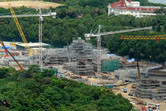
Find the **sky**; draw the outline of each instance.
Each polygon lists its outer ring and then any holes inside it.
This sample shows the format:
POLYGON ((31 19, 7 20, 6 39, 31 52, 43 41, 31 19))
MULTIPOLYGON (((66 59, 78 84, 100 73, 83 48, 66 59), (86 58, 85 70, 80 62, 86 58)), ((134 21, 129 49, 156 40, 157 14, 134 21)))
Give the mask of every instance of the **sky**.
POLYGON ((166 0, 149 0, 149 2, 157 3, 161 3, 166 4, 166 0))

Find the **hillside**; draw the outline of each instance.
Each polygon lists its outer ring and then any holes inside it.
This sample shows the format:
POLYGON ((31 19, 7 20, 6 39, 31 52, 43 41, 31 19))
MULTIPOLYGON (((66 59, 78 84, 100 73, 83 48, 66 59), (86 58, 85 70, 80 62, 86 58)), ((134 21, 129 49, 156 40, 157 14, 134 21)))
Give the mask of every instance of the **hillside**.
MULTIPOLYGON (((59 6, 61 6, 61 4, 49 2, 41 1, 12 1, 10 2, 12 7, 18 7, 16 8, 24 6, 30 8, 36 8, 40 6, 42 8, 49 9, 50 7, 55 8, 59 6)), ((7 8, 9 8, 8 3, 9 2, 0 2, 0 7, 7 8)))
POLYGON ((15 69, 11 68, 0 68, 0 110, 3 111, 59 111, 113 111, 130 111, 132 108, 132 106, 127 99, 125 99, 120 95, 115 95, 110 89, 106 88, 102 88, 94 86, 88 86, 83 83, 79 83, 75 81, 70 80, 61 78, 58 78, 54 76, 54 71, 52 70, 45 70, 41 72, 38 66, 32 66, 26 71, 16 71, 15 69))
MULTIPOLYGON (((131 35, 148 36, 161 35, 165 34, 166 28, 166 16, 164 15, 150 16, 152 17, 137 18, 127 15, 126 16, 122 15, 117 16, 113 15, 108 16, 107 11, 107 7, 108 3, 114 2, 116 0, 86 0, 88 1, 82 0, 55 0, 52 2, 57 2, 65 4, 65 6, 55 8, 51 8, 47 10, 45 9, 42 10, 43 13, 47 13, 51 11, 53 12, 57 12, 56 20, 50 17, 44 17, 43 26, 43 42, 49 43, 55 47, 62 47, 66 45, 71 43, 72 41, 78 37, 82 37, 84 40, 84 34, 96 29, 99 25, 103 25, 102 32, 121 30, 134 28, 141 27, 153 26, 153 31, 144 31, 125 33, 122 35, 131 35)), ((161 40, 158 44, 157 42, 152 40, 145 41, 137 41, 139 56, 139 60, 147 60, 162 63, 166 61, 166 48, 165 41, 161 40)), ((123 56, 129 55, 131 58, 135 56, 134 49, 134 41, 123 41, 119 39, 122 34, 117 34, 115 35, 108 35, 102 37, 102 47, 105 47, 109 49, 110 53, 114 53, 123 56)), ((28 42, 38 42, 38 18, 18 18, 26 38, 28 42)), ((22 41, 22 40, 13 20, 14 19, 0 19, 1 22, 4 22, 5 25, 0 25, 0 35, 4 40, 11 41, 22 41)), ((18 8, 14 8, 16 14, 20 14, 39 13, 35 9, 23 7, 18 8)), ((8 9, 0 8, 0 15, 6 15, 11 13, 8 9)), ((147 2, 149 0, 140 0, 142 5, 158 5, 158 4, 154 4, 147 2)), ((96 39, 92 39, 90 42, 96 47, 96 39)), ((164 5, 159 4, 159 7, 164 5)))

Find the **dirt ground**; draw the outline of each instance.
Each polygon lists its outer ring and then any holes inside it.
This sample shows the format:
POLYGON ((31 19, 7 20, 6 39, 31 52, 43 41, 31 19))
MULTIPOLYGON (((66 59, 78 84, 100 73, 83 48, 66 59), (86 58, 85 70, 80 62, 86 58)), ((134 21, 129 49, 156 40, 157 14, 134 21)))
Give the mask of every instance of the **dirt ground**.
MULTIPOLYGON (((129 100, 130 100, 130 101, 136 109, 141 109, 142 104, 141 106, 141 104, 137 104, 139 103, 154 104, 152 105, 159 104, 160 104, 160 110, 152 110, 155 111, 166 111, 166 102, 154 101, 153 101, 149 99, 144 99, 135 97, 135 95, 131 96, 128 95, 128 93, 133 93, 133 90, 135 89, 131 88, 132 84, 129 84, 129 85, 117 87, 118 88, 113 89, 114 93, 117 94, 119 93, 123 95, 122 96, 129 100), (123 92, 123 88, 126 88, 127 89, 127 93, 125 93, 123 92)), ((149 110, 147 109, 146 109, 147 111, 149 110)), ((150 105, 145 105, 148 106, 150 105)))
MULTIPOLYGON (((48 9, 50 7, 57 8, 55 7, 61 6, 61 4, 49 2, 39 1, 12 1, 10 2, 12 7, 19 7, 24 6, 30 8, 36 8, 40 6, 42 8, 48 9)), ((7 8, 9 8, 8 2, 0 2, 0 7, 7 8)))

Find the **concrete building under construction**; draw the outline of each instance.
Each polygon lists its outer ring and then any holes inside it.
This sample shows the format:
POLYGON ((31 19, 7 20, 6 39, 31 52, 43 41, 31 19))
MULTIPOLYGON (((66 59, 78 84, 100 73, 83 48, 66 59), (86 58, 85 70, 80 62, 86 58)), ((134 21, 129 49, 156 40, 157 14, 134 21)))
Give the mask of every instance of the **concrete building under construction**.
POLYGON ((96 56, 94 51, 93 50, 93 46, 90 44, 85 42, 85 41, 80 38, 77 40, 73 41, 73 43, 67 47, 67 48, 69 52, 69 63, 66 63, 64 67, 69 70, 76 74, 85 75, 92 74, 94 70, 95 72, 96 70, 96 56))
MULTIPOLYGON (((73 42, 69 45, 63 48, 55 49, 54 50, 45 52, 45 55, 43 59, 44 63, 44 65, 64 65, 64 68, 71 71, 72 72, 76 74, 83 75, 87 75, 91 74, 97 70, 96 63, 97 65, 97 59, 96 54, 97 56, 97 50, 92 46, 93 45, 84 41, 86 40, 82 40, 80 36, 77 40, 73 40, 73 42)), ((109 52, 105 49, 102 49, 101 52, 103 54, 105 54, 109 52)))
POLYGON ((166 100, 166 67, 158 67, 160 68, 149 69, 148 72, 148 77, 144 78, 143 78, 137 82, 136 89, 135 93, 137 97, 146 98, 152 99, 155 100, 166 100))
MULTIPOLYGON (((91 44, 87 42, 86 42, 79 37, 77 40, 73 40, 73 41, 70 45, 66 46, 63 48, 58 48, 54 49, 46 48, 42 49, 42 54, 43 68, 47 68, 51 66, 60 66, 58 65, 64 66, 65 69, 70 71, 73 73, 80 75, 90 75, 97 71, 97 54, 98 50, 91 44)), ((119 68, 119 60, 116 60, 112 58, 113 57, 108 54, 108 50, 102 48, 101 51, 101 68, 103 72, 108 72, 116 70, 119 68)), ((39 64, 39 57, 38 53, 32 56, 28 56, 28 54, 22 54, 18 56, 15 56, 16 60, 26 69, 31 65, 35 64, 39 64)), ((1 61, 0 66, 11 67, 19 68, 12 58, 10 57, 8 58, 3 58, 1 61)), ((20 52, 22 52, 23 48, 21 49, 20 47, 20 52)), ((48 45, 47 45, 47 46, 51 47, 48 45)))

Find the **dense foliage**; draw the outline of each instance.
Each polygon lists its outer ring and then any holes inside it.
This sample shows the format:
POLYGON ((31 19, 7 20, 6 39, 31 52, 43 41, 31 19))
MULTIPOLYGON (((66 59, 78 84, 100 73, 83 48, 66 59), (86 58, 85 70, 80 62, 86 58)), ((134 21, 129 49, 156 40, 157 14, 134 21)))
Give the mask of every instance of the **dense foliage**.
MULTIPOLYGON (((57 19, 49 17, 44 17, 43 26, 43 41, 49 43, 55 47, 62 47, 66 45, 71 43, 73 39, 75 39, 80 36, 80 37, 84 38, 84 34, 96 29, 100 24, 103 25, 102 32, 119 30, 135 28, 140 27, 153 26, 153 31, 144 31, 134 32, 121 34, 102 36, 102 46, 107 48, 111 51, 109 52, 118 54, 122 56, 129 55, 129 57, 134 57, 134 41, 128 41, 120 40, 120 35, 139 35, 148 36, 161 35, 165 34, 166 28, 166 16, 164 15, 166 11, 164 10, 156 11, 160 15, 155 16, 140 18, 136 18, 132 16, 126 15, 127 16, 121 15, 117 16, 113 15, 107 15, 107 9, 108 3, 112 3, 119 0, 55 0, 52 2, 59 2, 65 4, 64 6, 55 9, 51 8, 49 10, 57 12, 57 19)), ((162 40, 158 43, 152 40, 145 40, 141 41, 138 41, 138 45, 139 57, 141 59, 149 59, 147 60, 163 63, 166 59, 166 47, 165 42, 166 41, 162 40)), ((38 41, 38 18, 33 17, 29 18, 18 18, 24 33, 27 39, 27 41, 36 42, 38 41)), ((0 35, 4 40, 13 41, 22 41, 13 19, 1 19, 0 21, 5 23, 4 25, 0 25, 0 35)), ((15 9, 16 14, 20 14, 39 13, 34 9, 30 9, 23 7, 15 9)), ((10 14, 10 11, 6 9, 0 8, 0 15, 10 14)), ((157 4, 150 3, 146 0, 139 0, 142 5, 155 5, 157 4)), ((92 38, 91 42, 96 46, 96 40, 92 38)), ((50 11, 48 10, 44 10, 43 8, 42 12, 45 13, 50 11)), ((156 5, 165 6, 160 4, 156 5)))
POLYGON ((132 106, 127 99, 123 98, 119 93, 119 95, 115 95, 110 89, 106 88, 102 88, 94 86, 88 86, 83 83, 79 83, 75 81, 70 80, 63 78, 57 78, 54 74, 54 70, 46 70, 40 71, 39 67, 34 65, 30 67, 27 71, 16 71, 15 69, 11 68, 0 68, 0 110, 3 111, 10 111, 8 110, 17 111, 56 111, 54 110, 63 111, 130 111, 132 107, 132 106))

